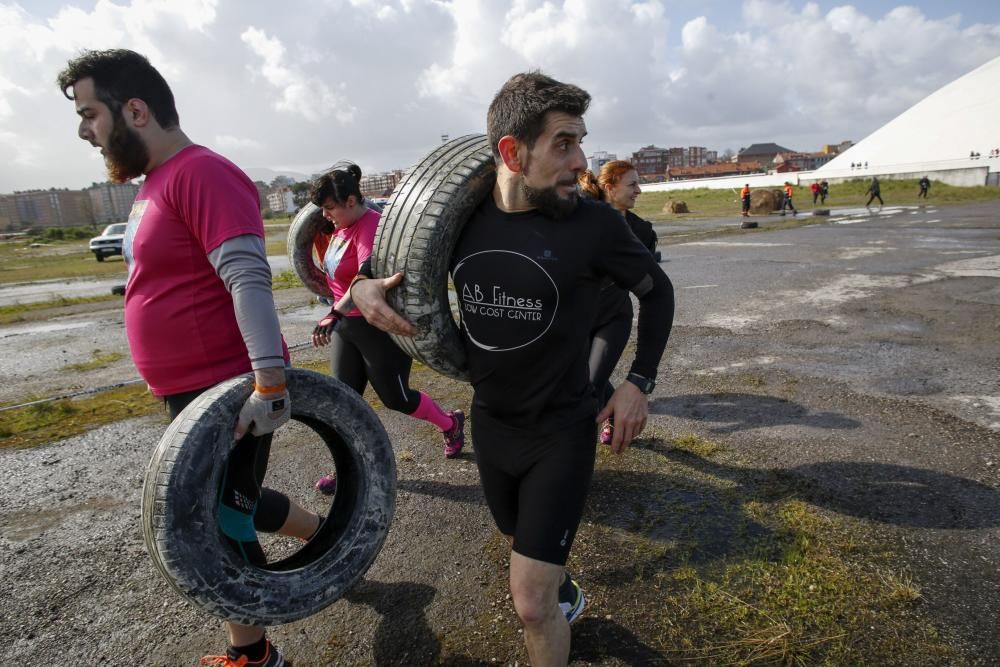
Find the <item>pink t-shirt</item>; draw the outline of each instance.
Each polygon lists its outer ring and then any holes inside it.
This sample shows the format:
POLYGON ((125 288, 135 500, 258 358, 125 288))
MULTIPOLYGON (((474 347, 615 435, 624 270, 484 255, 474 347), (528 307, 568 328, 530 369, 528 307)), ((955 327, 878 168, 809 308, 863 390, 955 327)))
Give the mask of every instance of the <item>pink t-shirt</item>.
MULTIPOLYGON (((348 289, 352 280, 357 274, 359 266, 371 255, 376 232, 380 219, 380 213, 369 208, 353 225, 344 229, 336 229, 329 238, 328 243, 324 250, 322 241, 316 245, 320 253, 327 282, 333 294, 335 304, 341 299, 348 289)), ((347 315, 352 316, 361 316, 360 310, 354 309, 347 315)))
POLYGON ((230 161, 202 146, 191 145, 151 171, 140 188, 128 220, 123 249, 129 270, 125 296, 125 328, 134 364, 155 395, 164 396, 203 388, 251 370, 249 355, 237 322, 232 297, 206 256, 226 240, 249 233, 264 238, 257 190, 247 176, 230 161))

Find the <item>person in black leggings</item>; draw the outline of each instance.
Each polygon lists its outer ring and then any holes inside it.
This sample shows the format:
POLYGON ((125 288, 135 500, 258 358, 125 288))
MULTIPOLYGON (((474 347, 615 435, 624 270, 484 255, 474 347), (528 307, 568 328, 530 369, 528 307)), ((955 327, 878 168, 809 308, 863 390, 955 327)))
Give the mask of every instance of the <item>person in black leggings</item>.
MULTIPOLYGON (((322 523, 322 519, 312 528, 309 513, 292 503, 286 495, 262 486, 268 463, 272 434, 257 436, 248 433, 235 444, 229 458, 219 497, 220 528, 227 541, 251 563, 258 566, 266 565, 267 560, 256 536, 256 532, 281 533, 308 539, 310 529, 313 535, 322 523)), ((184 408, 210 387, 163 397, 171 420, 175 419, 184 408)))
MULTIPOLYGON (((362 395, 369 381, 385 407, 433 423, 442 433, 444 453, 447 459, 459 456, 464 444, 464 414, 460 409, 445 413, 429 395, 408 386, 412 359, 397 346, 386 333, 370 325, 349 303, 349 287, 361 264, 370 257, 380 216, 378 211, 368 206, 360 191, 361 169, 353 163, 343 163, 344 169, 334 169, 318 178, 311 187, 311 201, 321 209, 330 226, 314 240, 336 305, 316 326, 313 333, 313 346, 330 346, 331 374, 362 395)), ((316 481, 316 489, 329 496, 336 492, 336 477, 331 473, 316 481)))
MULTIPOLYGON (((590 334, 591 343, 589 361, 590 378, 602 407, 615 392, 610 377, 618 363, 631 334, 633 318, 633 309, 630 294, 608 278, 601 285, 596 319, 590 334)), ((649 251, 657 257, 657 235, 649 222, 631 212, 641 191, 637 172, 632 164, 622 159, 605 163, 596 179, 591 171, 582 172, 578 180, 581 191, 587 197, 605 202, 624 216, 632 232, 649 251)), ((602 426, 599 437, 601 443, 607 445, 612 442, 614 430, 613 418, 609 418, 602 426)))

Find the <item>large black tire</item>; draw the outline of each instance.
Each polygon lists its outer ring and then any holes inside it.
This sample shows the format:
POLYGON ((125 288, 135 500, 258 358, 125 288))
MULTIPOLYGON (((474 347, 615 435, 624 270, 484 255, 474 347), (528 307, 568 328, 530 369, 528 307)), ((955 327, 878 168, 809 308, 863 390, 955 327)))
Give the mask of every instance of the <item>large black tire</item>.
POLYGON ((314 249, 314 240, 327 223, 322 214, 322 209, 311 203, 307 203, 297 214, 289 228, 286 250, 290 265, 305 287, 318 296, 332 298, 332 294, 314 249))
POLYGON ((467 361, 459 329, 452 314, 448 297, 449 263, 461 230, 473 211, 494 188, 496 168, 487 137, 483 135, 465 135, 440 146, 407 173, 394 190, 376 235, 372 256, 372 268, 376 277, 388 277, 400 271, 404 273, 403 284, 388 294, 389 304, 416 326, 417 333, 414 337, 392 336, 397 345, 411 356, 438 372, 460 380, 468 380, 467 361))
MULTIPOLYGON (((315 294, 322 297, 332 298, 332 294, 314 248, 314 239, 327 222, 323 217, 321 209, 313 204, 309 203, 299 211, 289 228, 286 250, 288 255, 290 266, 306 287, 315 294)), ((368 207, 381 213, 383 207, 369 200, 365 202, 368 207)))
POLYGON ((330 377, 296 368, 286 372, 293 417, 319 433, 333 455, 339 483, 327 518, 317 535, 292 556, 264 567, 253 566, 224 541, 219 529, 217 511, 219 487, 233 442, 232 433, 241 406, 252 391, 251 375, 228 380, 201 395, 178 415, 159 442, 147 469, 142 500, 142 516, 145 542, 157 568, 178 592, 213 615, 238 623, 270 625, 298 620, 317 612, 343 596, 369 568, 385 540, 394 510, 396 483, 395 462, 389 438, 374 412, 354 390, 330 377))

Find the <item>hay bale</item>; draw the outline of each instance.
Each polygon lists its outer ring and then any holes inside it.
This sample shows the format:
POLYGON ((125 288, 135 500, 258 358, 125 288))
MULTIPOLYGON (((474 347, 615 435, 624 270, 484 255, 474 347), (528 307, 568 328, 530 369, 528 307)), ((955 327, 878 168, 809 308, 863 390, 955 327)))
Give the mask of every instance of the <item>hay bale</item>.
POLYGON ((776 210, 780 209, 784 195, 781 190, 765 190, 761 189, 752 191, 750 197, 750 212, 755 215, 768 214, 776 210))
POLYGON ((668 200, 661 212, 668 213, 688 213, 690 212, 685 201, 678 201, 668 200))

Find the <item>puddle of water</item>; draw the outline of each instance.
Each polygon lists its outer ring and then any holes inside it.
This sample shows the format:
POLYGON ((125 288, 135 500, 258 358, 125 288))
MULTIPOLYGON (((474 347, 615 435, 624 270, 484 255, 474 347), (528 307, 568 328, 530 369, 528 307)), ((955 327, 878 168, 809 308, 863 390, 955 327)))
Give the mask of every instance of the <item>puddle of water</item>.
MULTIPOLYGON (((0 291, 0 306, 7 305, 35 303, 43 301, 49 301, 61 298, 99 296, 111 294, 111 288, 123 284, 126 279, 122 276, 113 279, 64 281, 56 280, 49 280, 5 286, 0 291)), ((283 255, 267 257, 272 273, 276 274, 289 269, 290 265, 287 257, 283 255)))
POLYGON ((85 321, 81 322, 53 323, 25 326, 23 327, 12 327, 4 329, 0 338, 9 338, 14 336, 40 334, 50 333, 90 327, 95 325, 96 321, 85 321))
POLYGON ((854 247, 852 248, 844 248, 838 255, 841 260, 848 260, 857 259, 879 255, 887 252, 888 248, 854 247))
POLYGON ((694 246, 709 246, 732 247, 781 247, 794 245, 790 243, 747 242, 741 241, 730 242, 728 241, 697 241, 695 242, 688 242, 677 245, 694 246))
POLYGON ((985 277, 1000 278, 1000 255, 987 256, 955 261, 935 266, 934 270, 956 277, 985 277))
POLYGON ((34 303, 41 301, 49 301, 61 298, 95 296, 110 294, 113 286, 122 284, 123 279, 109 279, 107 280, 50 281, 5 286, 0 293, 0 305, 8 305, 34 303))

